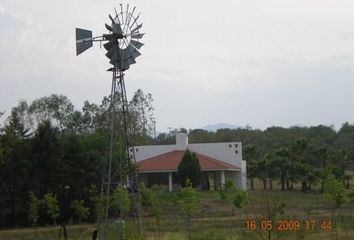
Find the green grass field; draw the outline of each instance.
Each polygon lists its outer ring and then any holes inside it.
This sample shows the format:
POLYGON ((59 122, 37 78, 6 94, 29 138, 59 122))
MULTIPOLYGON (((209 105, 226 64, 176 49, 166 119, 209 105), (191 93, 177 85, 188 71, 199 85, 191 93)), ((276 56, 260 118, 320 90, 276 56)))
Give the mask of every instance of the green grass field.
MULTIPOLYGON (((331 228, 325 226, 321 229, 321 223, 331 221, 331 212, 322 195, 313 193, 288 192, 250 191, 250 203, 242 209, 233 209, 232 204, 226 201, 220 200, 217 192, 200 192, 200 210, 193 220, 191 226, 193 239, 197 240, 248 239, 300 239, 319 240, 336 239, 333 222, 331 228), (273 228, 277 228, 278 221, 297 221, 301 224, 298 230, 286 231, 261 229, 261 220, 268 220, 277 209, 276 207, 281 203, 286 203, 284 214, 278 214, 273 220, 273 228), (246 229, 246 224, 247 220, 256 222, 258 227, 254 230, 246 229), (315 221, 315 225, 312 230, 311 226, 306 226, 306 222, 310 223, 310 221, 315 221)), ((184 219, 178 215, 178 212, 173 204, 167 204, 160 226, 160 240, 179 240, 186 239, 186 225, 184 219)), ((58 239, 59 227, 47 226, 49 227, 28 228, 7 230, 0 230, 0 240, 54 240, 58 239)), ((339 239, 354 239, 354 211, 353 206, 346 206, 338 212, 337 220, 339 239)), ((81 225, 72 225, 68 226, 68 231, 69 239, 76 240, 90 240, 92 232, 95 227, 95 224, 85 224, 81 225)), ((151 240, 156 239, 156 226, 154 217, 144 217, 143 221, 144 227, 145 239, 151 240)), ((127 226, 129 239, 139 239, 134 237, 138 225, 128 220, 127 226)), ((163 197, 168 201, 172 197, 172 193, 166 193, 163 197)))

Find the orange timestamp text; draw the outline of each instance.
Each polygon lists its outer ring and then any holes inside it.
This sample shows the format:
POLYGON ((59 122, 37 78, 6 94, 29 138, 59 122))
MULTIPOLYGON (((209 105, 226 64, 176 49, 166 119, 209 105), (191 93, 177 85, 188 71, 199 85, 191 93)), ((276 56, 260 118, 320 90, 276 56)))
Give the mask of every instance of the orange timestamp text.
POLYGON ((247 230, 251 230, 254 231, 258 230, 265 231, 295 231, 304 230, 308 231, 315 230, 331 230, 332 228, 332 221, 330 220, 302 220, 302 221, 294 219, 294 220, 289 219, 285 220, 278 220, 274 221, 265 219, 257 221, 258 220, 246 220, 245 222, 245 226, 247 230))

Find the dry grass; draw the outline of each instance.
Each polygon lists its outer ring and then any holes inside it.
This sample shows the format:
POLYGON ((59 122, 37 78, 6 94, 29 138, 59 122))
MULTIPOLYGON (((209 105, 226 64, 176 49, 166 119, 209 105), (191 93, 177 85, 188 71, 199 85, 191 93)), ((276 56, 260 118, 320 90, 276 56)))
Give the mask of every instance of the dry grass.
MULTIPOLYGON (((331 219, 330 212, 321 194, 311 193, 289 192, 250 191, 251 200, 250 204, 241 210, 234 210, 233 215, 231 212, 232 206, 231 202, 223 201, 219 199, 218 192, 205 192, 201 193, 201 208, 197 218, 192 222, 193 235, 196 239, 213 240, 226 239, 230 240, 243 239, 265 239, 268 233, 259 229, 255 231, 245 229, 245 221, 248 219, 255 219, 259 223, 267 213, 266 205, 275 201, 278 203, 282 202, 286 203, 285 214, 276 216, 276 219, 299 219, 303 221, 314 219, 318 221, 331 219)), ((0 240, 54 240, 58 239, 59 227, 42 227, 38 228, 26 228, 0 231, 0 240)), ((160 240, 186 240, 185 224, 184 220, 178 214, 176 209, 170 204, 165 210, 166 215, 164 215, 161 225, 161 236, 160 240)), ((314 240, 335 239, 334 230, 315 229, 310 231, 302 227, 299 231, 283 232, 271 231, 272 239, 301 239, 314 240)), ((341 216, 338 220, 338 226, 341 239, 354 239, 354 227, 353 206, 339 212, 341 216)), ((93 224, 87 224, 85 225, 76 225, 68 226, 69 240, 91 240, 92 229, 96 226, 93 224), (82 233, 84 234, 79 238, 82 233)), ((153 218, 145 218, 144 223, 146 236, 144 239, 151 240, 155 239, 155 222, 153 218)), ((129 222, 127 228, 131 231, 135 231, 137 226, 129 222)), ((168 200, 172 195, 167 192, 165 198, 168 200)), ((128 238, 131 240, 137 238, 128 238)))

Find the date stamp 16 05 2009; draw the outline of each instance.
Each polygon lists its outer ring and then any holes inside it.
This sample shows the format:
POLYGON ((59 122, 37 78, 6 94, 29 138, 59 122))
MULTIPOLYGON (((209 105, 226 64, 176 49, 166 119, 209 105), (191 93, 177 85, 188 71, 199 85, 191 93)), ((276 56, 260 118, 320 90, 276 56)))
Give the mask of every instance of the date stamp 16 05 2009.
POLYGON ((331 230, 332 228, 332 221, 330 220, 295 220, 297 219, 291 220, 280 220, 274 221, 265 219, 261 220, 251 220, 251 219, 245 221, 245 226, 247 230, 256 231, 256 230, 267 231, 296 231, 303 230, 307 231, 322 230, 331 230))

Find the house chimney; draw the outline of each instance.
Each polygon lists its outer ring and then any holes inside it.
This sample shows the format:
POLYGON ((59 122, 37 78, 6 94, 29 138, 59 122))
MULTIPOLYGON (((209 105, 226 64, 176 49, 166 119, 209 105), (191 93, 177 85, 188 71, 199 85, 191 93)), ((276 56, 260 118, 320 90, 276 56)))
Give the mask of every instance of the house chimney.
POLYGON ((185 150, 187 149, 188 141, 188 135, 185 133, 176 133, 176 146, 177 150, 185 150))

